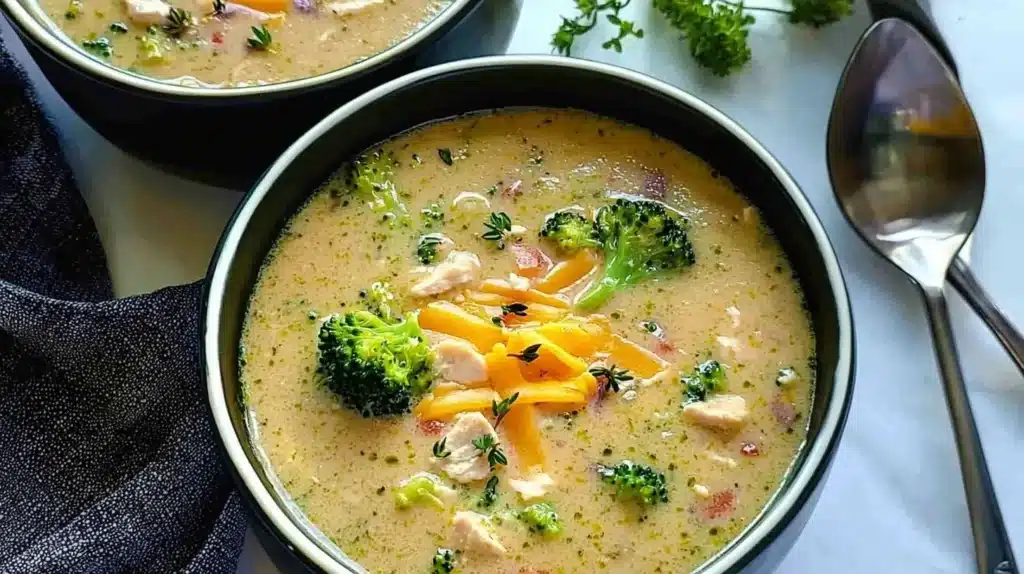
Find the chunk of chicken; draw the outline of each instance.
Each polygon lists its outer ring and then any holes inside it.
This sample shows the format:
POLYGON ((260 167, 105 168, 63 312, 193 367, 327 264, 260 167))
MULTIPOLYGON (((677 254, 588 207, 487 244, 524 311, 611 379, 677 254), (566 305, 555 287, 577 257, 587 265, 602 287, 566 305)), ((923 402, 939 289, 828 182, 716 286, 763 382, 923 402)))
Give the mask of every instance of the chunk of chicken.
POLYGON ((490 473, 490 466, 487 459, 473 443, 474 439, 489 434, 497 443, 498 437, 488 419, 478 412, 460 413, 454 420, 452 427, 445 436, 445 446, 450 451, 450 455, 444 458, 438 458, 434 459, 439 468, 452 479, 461 483, 467 483, 481 480, 488 477, 490 473))
POLYGON ((499 555, 505 554, 506 550, 494 534, 489 531, 487 524, 487 517, 478 513, 470 511, 460 511, 455 513, 453 520, 454 527, 451 539, 451 543, 453 547, 467 553, 499 555))
POLYGON ((339 16, 343 16, 355 13, 370 6, 384 3, 384 0, 345 0, 347 1, 332 2, 327 5, 328 10, 339 16))
POLYGON ((518 492, 524 501, 528 501, 544 497, 554 484, 554 480, 546 473, 537 473, 526 479, 508 479, 509 487, 518 492))
POLYGON ((428 275, 415 284, 410 290, 413 295, 422 297, 439 294, 449 290, 456 286, 468 283, 475 279, 480 269, 480 261, 474 253, 462 251, 451 251, 443 262, 434 267, 429 271, 428 275))
POLYGON ((161 0, 126 0, 125 5, 130 19, 135 23, 146 26, 153 25, 160 25, 165 23, 170 12, 171 6, 161 0))
POLYGON ((732 430, 742 426, 749 414, 744 397, 735 395, 717 395, 705 401, 691 403, 684 406, 682 414, 689 421, 708 427, 725 430, 732 430))
POLYGON ((459 339, 447 339, 437 344, 434 348, 439 373, 444 380, 465 384, 481 383, 488 380, 488 372, 486 360, 482 354, 477 351, 473 345, 466 341, 459 339))

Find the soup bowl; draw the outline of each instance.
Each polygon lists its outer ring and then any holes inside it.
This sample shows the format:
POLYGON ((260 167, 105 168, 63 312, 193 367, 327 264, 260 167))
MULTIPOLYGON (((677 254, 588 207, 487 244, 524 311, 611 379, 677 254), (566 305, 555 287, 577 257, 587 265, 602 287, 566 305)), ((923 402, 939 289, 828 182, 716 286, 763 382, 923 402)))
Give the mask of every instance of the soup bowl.
POLYGON ((784 231, 776 234, 802 288, 816 337, 817 379, 806 440, 777 493, 750 525, 697 571, 710 573, 772 571, 789 549, 808 518, 824 482, 846 419, 853 386, 854 337, 846 288, 833 250, 818 218, 790 175, 758 142, 734 122, 699 98, 643 75, 600 63, 544 56, 498 56, 446 64, 415 72, 372 90, 335 111, 292 145, 267 171, 239 205, 220 242, 212 261, 203 306, 201 347, 210 408, 224 456, 266 547, 277 560, 322 571, 355 572, 363 571, 310 523, 288 496, 266 463, 240 393, 239 345, 247 304, 263 260, 288 219, 342 162, 374 144, 419 125, 471 112, 508 108, 568 108, 582 110, 644 127, 698 155, 728 178, 760 211, 768 227, 784 231))
POLYGON ((94 129, 124 151, 168 171, 218 185, 246 189, 288 145, 330 111, 356 95, 407 72, 430 64, 466 57, 504 53, 518 17, 522 0, 452 0, 448 7, 404 39, 385 50, 346 67, 326 73, 280 83, 242 87, 196 87, 158 80, 120 69, 91 56, 78 47, 47 17, 36 0, 0 0, 0 8, 24 43, 31 57, 64 100, 94 129))

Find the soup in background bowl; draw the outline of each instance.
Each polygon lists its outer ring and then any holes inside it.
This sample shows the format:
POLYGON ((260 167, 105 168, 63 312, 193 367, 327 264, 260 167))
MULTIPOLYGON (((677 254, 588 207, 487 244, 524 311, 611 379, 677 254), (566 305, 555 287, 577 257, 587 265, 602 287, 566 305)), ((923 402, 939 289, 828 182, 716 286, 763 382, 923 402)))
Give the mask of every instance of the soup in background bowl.
POLYGON ((50 19, 79 46, 94 57, 139 74, 183 83, 216 86, 241 86, 273 83, 318 75, 344 67, 382 51, 401 40, 451 4, 446 0, 339 0, 332 2, 313 0, 175 0, 39 0, 50 19))
MULTIPOLYGON (((546 107, 549 99, 511 90, 502 109, 447 119, 434 108, 378 128, 380 136, 415 128, 361 150, 334 129, 355 130, 412 93, 429 102, 432 90, 448 94, 469 75, 486 86, 489 72, 541 81, 552 73, 655 101, 669 89, 630 77, 635 93, 618 83, 627 74, 595 64, 556 65, 544 57, 497 65, 494 58, 424 72, 337 112, 267 175, 279 193, 242 207, 216 259, 207 311, 207 344, 222 349, 210 376, 212 408, 234 468, 271 532, 322 568, 402 572, 451 567, 463 572, 720 571, 738 566, 769 567, 802 524, 846 408, 848 329, 833 320, 836 276, 791 242, 815 234, 806 209, 779 206, 802 199, 795 193, 765 201, 766 190, 746 191, 759 165, 743 153, 733 154, 749 171, 722 166, 719 154, 754 145, 749 140, 715 148, 715 126, 688 140, 713 159, 708 162, 600 98, 586 111, 546 107), (239 399, 227 420, 219 408, 222 375, 230 379, 239 399), (223 276, 223 255, 241 237, 252 246, 230 258, 232 274, 223 276), (771 233, 780 210, 798 213, 784 236, 771 233), (231 291, 230 328, 222 329, 224 287, 231 291), (245 444, 241 462, 231 451, 245 444)), ((689 115, 691 130, 715 112, 686 105, 661 103, 660 113, 689 115)), ((462 100, 463 111, 488 107, 462 100)))

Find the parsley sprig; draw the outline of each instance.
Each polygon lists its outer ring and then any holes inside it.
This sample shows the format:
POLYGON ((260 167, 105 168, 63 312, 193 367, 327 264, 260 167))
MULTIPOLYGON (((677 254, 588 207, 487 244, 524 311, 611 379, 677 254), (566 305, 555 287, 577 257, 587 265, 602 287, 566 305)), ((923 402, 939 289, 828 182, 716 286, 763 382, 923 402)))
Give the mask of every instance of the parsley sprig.
POLYGON ((562 17, 562 22, 552 39, 552 45, 558 53, 569 56, 575 39, 587 33, 597 25, 599 15, 606 12, 605 19, 619 29, 617 35, 601 44, 604 49, 614 49, 617 53, 622 51, 622 40, 630 36, 643 39, 644 31, 636 26, 632 21, 624 20, 619 15, 620 11, 629 5, 632 0, 607 0, 603 2, 596 0, 575 0, 576 9, 578 14, 573 18, 562 17))
MULTIPOLYGON (((744 67, 752 55, 748 42, 749 31, 755 20, 751 12, 773 12, 785 16, 790 23, 818 28, 835 22, 852 13, 853 0, 788 0, 790 9, 747 6, 742 1, 724 0, 652 0, 654 8, 675 28, 680 31, 693 57, 699 64, 718 76, 726 76, 744 67)), ((629 36, 643 38, 643 32, 631 22, 620 17, 619 12, 629 4, 630 0, 620 1, 576 0, 577 15, 573 18, 562 18, 562 22, 552 39, 552 45, 559 54, 569 55, 575 39, 587 33, 597 25, 599 13, 608 11, 607 20, 619 28, 618 35, 602 44, 602 48, 622 51, 621 41, 629 36)))
POLYGON ((500 306, 502 315, 513 315, 523 317, 527 317, 528 306, 522 303, 515 302, 508 304, 504 304, 500 306))

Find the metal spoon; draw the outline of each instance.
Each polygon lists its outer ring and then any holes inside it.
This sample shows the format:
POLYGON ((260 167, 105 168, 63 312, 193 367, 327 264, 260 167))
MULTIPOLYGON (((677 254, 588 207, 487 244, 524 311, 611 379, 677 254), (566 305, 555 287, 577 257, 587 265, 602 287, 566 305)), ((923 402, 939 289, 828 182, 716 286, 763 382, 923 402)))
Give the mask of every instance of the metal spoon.
POLYGON ((853 226, 870 245, 902 270, 922 289, 957 446, 974 539, 977 567, 981 574, 1017 574, 1017 569, 986 464, 962 376, 943 290, 948 269, 976 223, 983 202, 985 169, 982 143, 974 117, 954 75, 933 47, 914 27, 899 19, 884 19, 871 26, 857 45, 842 78, 829 121, 827 154, 831 179, 838 203, 853 226))

